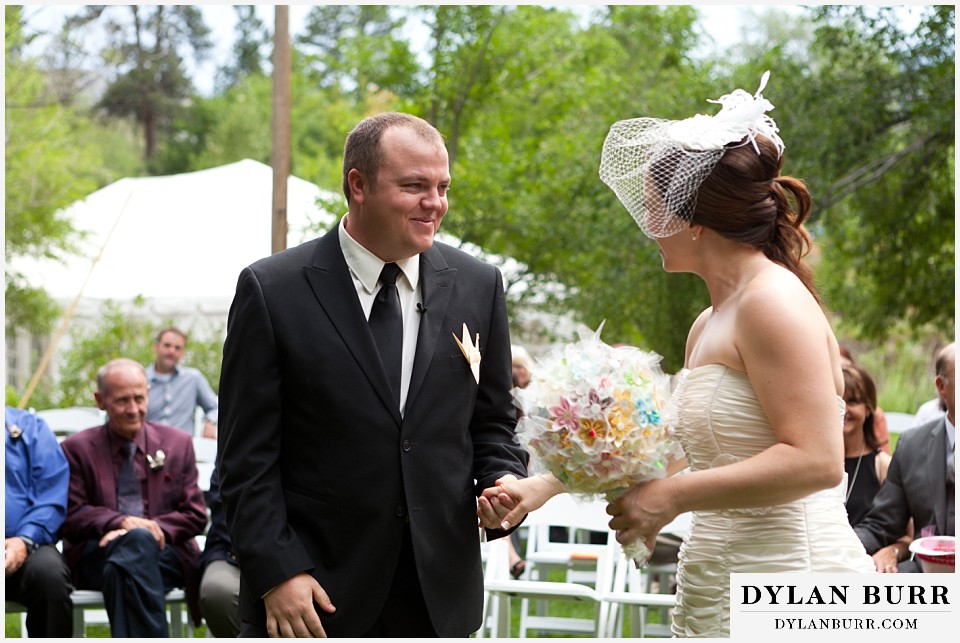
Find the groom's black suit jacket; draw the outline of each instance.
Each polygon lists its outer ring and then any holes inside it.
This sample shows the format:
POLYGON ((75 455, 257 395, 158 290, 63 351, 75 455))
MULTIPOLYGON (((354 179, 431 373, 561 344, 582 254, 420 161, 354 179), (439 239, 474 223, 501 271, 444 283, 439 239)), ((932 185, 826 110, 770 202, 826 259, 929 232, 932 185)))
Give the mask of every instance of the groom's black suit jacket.
POLYGON ((372 626, 387 595, 408 521, 423 593, 435 630, 442 637, 465 637, 481 624, 482 579, 475 497, 502 475, 526 476, 527 455, 514 440, 515 411, 511 401, 510 343, 500 270, 439 242, 420 256, 420 286, 425 310, 420 316, 416 354, 403 419, 395 403, 339 243, 337 226, 324 236, 256 262, 242 271, 229 315, 219 395, 220 408, 218 464, 229 529, 242 574, 240 613, 242 620, 262 624, 265 618, 261 597, 274 586, 302 571, 314 575, 337 608, 335 614, 320 613, 328 636, 360 636, 372 626), (464 322, 473 338, 479 332, 482 357, 479 386, 452 335, 461 336, 464 322))

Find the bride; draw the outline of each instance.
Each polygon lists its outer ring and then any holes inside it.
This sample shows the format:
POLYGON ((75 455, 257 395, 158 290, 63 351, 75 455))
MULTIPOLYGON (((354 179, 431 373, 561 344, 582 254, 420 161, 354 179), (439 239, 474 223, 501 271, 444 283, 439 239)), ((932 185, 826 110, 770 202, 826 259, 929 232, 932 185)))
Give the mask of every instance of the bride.
MULTIPOLYGON (((694 273, 705 281, 712 304, 697 317, 688 334, 685 363, 673 395, 678 435, 687 462, 673 464, 672 471, 689 466, 690 472, 637 485, 607 506, 619 543, 643 540, 652 552, 658 532, 679 514, 693 511, 692 529, 680 550, 673 628, 675 636, 729 637, 729 574, 733 572, 872 572, 875 568, 850 526, 844 506, 843 381, 839 348, 816 291, 810 268, 802 261, 811 244, 803 225, 812 201, 802 181, 780 174, 784 147, 774 121, 765 113, 774 107, 761 96, 769 71, 754 96, 740 89, 717 100, 722 110, 714 116, 698 115, 680 122, 641 117, 614 123, 605 141, 599 172, 647 236, 659 245, 664 271, 694 273)), ((511 524, 564 488, 548 475, 517 481, 508 475, 479 499, 478 513, 484 526, 511 524)))

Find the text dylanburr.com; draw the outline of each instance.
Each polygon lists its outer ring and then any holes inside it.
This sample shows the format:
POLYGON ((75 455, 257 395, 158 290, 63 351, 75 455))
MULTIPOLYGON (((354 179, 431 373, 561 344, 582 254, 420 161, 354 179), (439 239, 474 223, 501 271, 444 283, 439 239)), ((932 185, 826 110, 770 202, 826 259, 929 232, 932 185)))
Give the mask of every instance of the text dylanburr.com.
POLYGON ((901 640, 905 637, 939 636, 957 629, 960 598, 960 585, 955 574, 821 574, 791 573, 735 574, 730 579, 730 638, 753 641, 764 635, 801 638, 808 641, 815 637, 843 634, 845 641, 858 638, 874 641, 879 637, 901 640))

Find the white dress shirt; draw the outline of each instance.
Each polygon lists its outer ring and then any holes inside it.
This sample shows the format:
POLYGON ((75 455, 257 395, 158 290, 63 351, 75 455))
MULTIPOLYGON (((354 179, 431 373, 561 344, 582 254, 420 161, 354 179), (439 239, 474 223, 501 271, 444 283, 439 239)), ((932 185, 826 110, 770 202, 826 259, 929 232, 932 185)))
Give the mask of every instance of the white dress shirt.
MULTIPOLYGON (((417 342, 420 318, 417 306, 422 306, 422 296, 419 290, 419 254, 396 262, 404 277, 397 280, 403 325, 402 368, 401 376, 400 409, 402 416, 407 397, 417 342)), ((365 248, 349 235, 345 228, 346 214, 340 221, 338 234, 341 248, 347 264, 365 316, 368 320, 376 296, 380 289, 379 278, 385 262, 365 248)))

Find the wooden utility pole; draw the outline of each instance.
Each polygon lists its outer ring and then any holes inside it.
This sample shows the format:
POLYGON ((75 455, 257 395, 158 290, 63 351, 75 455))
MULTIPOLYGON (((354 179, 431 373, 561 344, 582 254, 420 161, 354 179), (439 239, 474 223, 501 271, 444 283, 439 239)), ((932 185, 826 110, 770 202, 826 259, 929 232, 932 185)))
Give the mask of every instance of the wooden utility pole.
POLYGON ((273 73, 272 127, 273 148, 272 163, 273 174, 272 253, 278 252, 286 248, 287 234, 287 187, 291 164, 291 56, 289 32, 289 5, 276 5, 275 10, 273 73))

